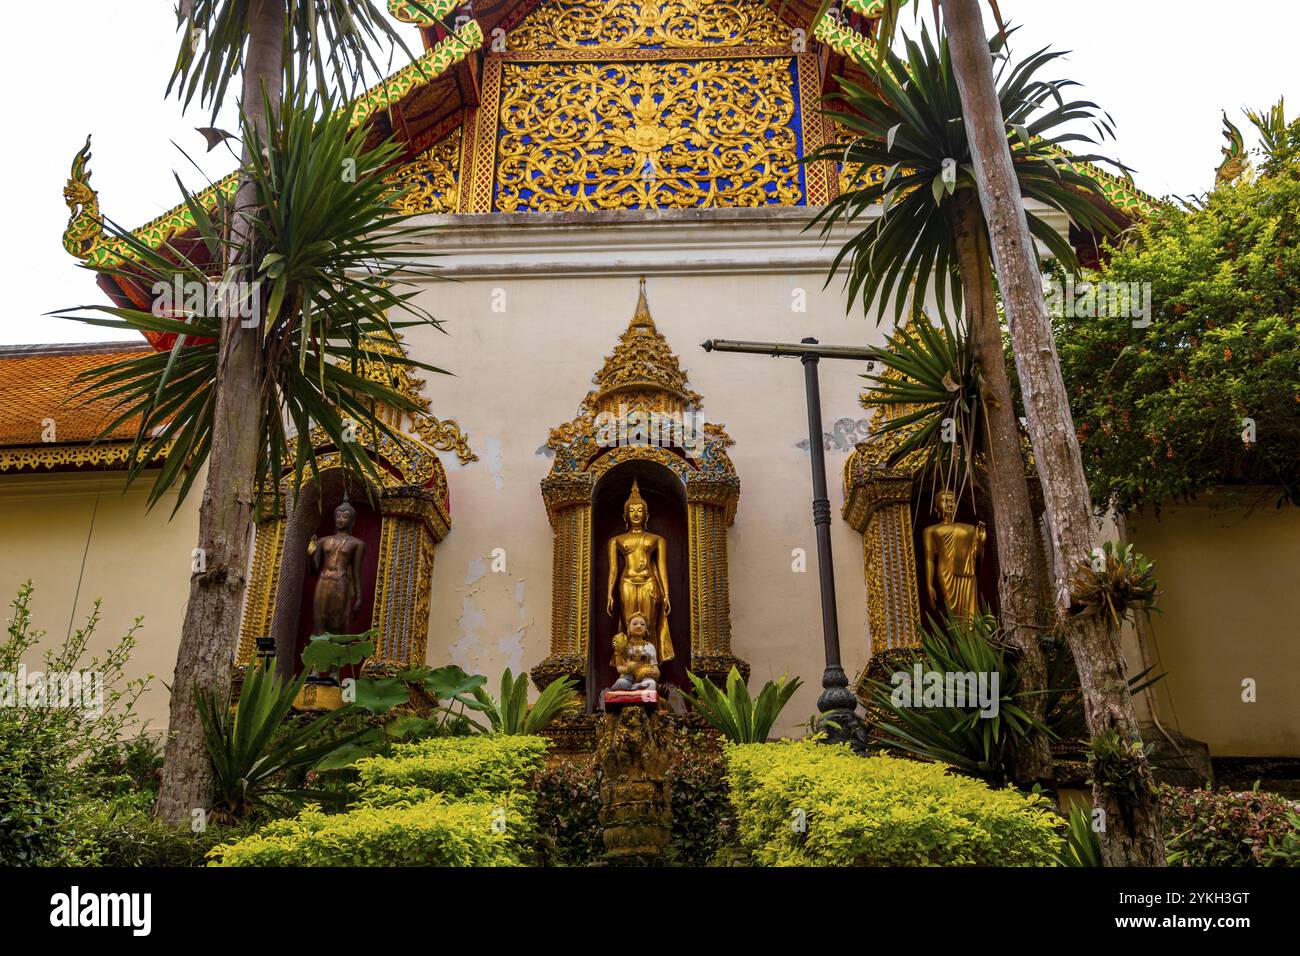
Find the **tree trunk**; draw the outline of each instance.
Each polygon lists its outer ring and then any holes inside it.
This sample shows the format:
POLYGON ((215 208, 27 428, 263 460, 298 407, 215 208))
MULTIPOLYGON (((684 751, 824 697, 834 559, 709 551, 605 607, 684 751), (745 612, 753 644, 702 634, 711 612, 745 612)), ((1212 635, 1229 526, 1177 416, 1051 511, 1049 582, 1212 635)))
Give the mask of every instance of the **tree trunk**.
MULTIPOLYGON (((998 586, 1001 626, 1018 655, 1017 669, 1023 698, 1019 701, 1029 715, 1041 722, 1045 704, 1046 662, 1039 640, 1039 608, 1048 588, 1041 579, 1040 540, 1036 532, 1007 371, 1000 322, 997 311, 986 228, 977 196, 969 189, 959 190, 952 205, 952 222, 957 247, 967 323, 982 378, 981 392, 988 412, 981 439, 987 463, 999 573, 998 586)), ((1022 786, 1050 780, 1054 769, 1047 734, 1039 731, 1028 734, 1014 750, 1014 776, 1022 786)))
MULTIPOLYGON (((977 0, 941 0, 983 207, 1009 324, 1035 458, 1042 485, 1049 533, 1052 540, 1057 612, 1063 622, 1079 672, 1089 733, 1094 739, 1111 730, 1125 743, 1140 741, 1118 637, 1101 618, 1080 618, 1071 612, 1070 582, 1076 566, 1088 559, 1093 543, 1092 505, 1042 292, 1041 275, 1008 145, 1004 119, 994 85, 991 57, 977 0)), ((1146 757, 1140 753, 1133 758, 1138 792, 1121 802, 1099 781, 1094 782, 1094 804, 1104 811, 1103 858, 1107 865, 1165 865, 1159 806, 1146 757)))
POLYGON ((286 525, 278 574, 271 636, 275 639, 276 673, 283 681, 293 677, 296 659, 299 614, 304 581, 307 571, 307 547, 319 523, 320 511, 320 490, 317 482, 308 478, 302 485, 295 496, 286 525))
MULTIPOLYGON (((223 703, 228 693, 246 581, 252 525, 259 436, 258 395, 262 386, 261 325, 245 329, 238 317, 222 321, 215 387, 214 429, 203 498, 199 515, 199 558, 192 578, 170 701, 169 728, 157 812, 166 823, 189 824, 196 810, 209 808, 213 794, 212 771, 194 698, 195 686, 223 703)), ((274 107, 281 97, 285 0, 258 0, 250 11, 241 104, 249 119, 264 131, 263 87, 274 107)), ((238 279, 251 280, 253 258, 249 217, 256 214, 256 192, 246 175, 240 181, 229 229, 233 248, 245 250, 233 264, 238 279)), ((243 160, 246 165, 252 160, 245 143, 243 160)))

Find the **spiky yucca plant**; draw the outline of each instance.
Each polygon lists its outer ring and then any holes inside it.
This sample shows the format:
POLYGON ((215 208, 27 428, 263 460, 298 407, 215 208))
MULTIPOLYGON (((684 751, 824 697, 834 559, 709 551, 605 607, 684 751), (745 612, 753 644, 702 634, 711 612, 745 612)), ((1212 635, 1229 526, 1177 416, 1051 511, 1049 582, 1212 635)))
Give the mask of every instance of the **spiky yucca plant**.
POLYGON ((278 781, 289 771, 313 767, 329 754, 354 742, 365 730, 320 742, 319 738, 350 710, 350 706, 298 723, 286 733, 276 737, 306 679, 306 673, 289 682, 283 682, 271 671, 263 667, 249 668, 239 698, 233 709, 228 699, 219 700, 196 684, 193 693, 214 775, 216 796, 213 812, 227 819, 243 818, 274 795, 301 800, 318 795, 310 791, 286 789, 278 781))

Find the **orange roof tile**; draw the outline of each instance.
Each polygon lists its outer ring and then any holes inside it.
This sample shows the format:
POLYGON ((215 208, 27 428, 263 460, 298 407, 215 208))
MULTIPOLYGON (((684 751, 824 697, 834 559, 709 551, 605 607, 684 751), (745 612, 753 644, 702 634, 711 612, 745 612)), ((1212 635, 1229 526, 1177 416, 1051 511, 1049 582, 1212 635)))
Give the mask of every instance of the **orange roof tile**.
MULTIPOLYGON (((151 349, 145 342, 110 342, 71 345, 11 346, 0 348, 0 446, 45 445, 47 419, 54 423, 54 445, 78 444, 93 441, 113 416, 110 402, 102 400, 88 401, 78 394, 83 386, 74 380, 84 371, 128 358, 151 349)), ((110 438, 129 441, 136 434, 129 421, 115 429, 110 438)))

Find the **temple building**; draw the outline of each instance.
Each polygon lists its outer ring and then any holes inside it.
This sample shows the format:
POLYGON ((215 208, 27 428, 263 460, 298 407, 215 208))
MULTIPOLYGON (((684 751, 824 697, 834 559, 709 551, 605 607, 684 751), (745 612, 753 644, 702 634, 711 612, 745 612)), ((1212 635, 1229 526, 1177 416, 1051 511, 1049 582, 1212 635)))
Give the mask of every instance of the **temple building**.
MULTIPOLYGON (((631 606, 647 609, 665 683, 684 687, 688 670, 722 679, 733 665, 759 685, 787 673, 805 681, 776 730, 788 734, 814 715, 824 665, 803 372, 797 361, 703 351, 704 339, 883 345, 891 323, 848 311, 840 281, 825 282, 843 234, 824 239, 808 222, 842 187, 835 164, 799 162, 838 135, 818 105, 840 74, 859 77, 877 1, 851 0, 814 24, 815 0, 495 0, 431 2, 438 20, 394 0, 389 9, 423 36, 425 54, 361 97, 358 114, 377 138, 393 135, 405 150, 392 178, 407 186, 402 207, 437 228, 440 279, 424 281, 417 298, 443 325, 408 329, 393 347, 454 374, 404 375, 399 386, 420 403, 419 415, 389 410, 407 445, 362 436, 384 478, 370 493, 346 487, 324 447, 319 536, 334 532, 335 510, 346 494, 355 514, 348 533, 365 542, 355 629, 378 628, 377 664, 455 663, 474 673, 529 670, 537 684, 572 675, 589 697, 612 679, 611 646, 631 606)), ((0 350, 0 495, 9 545, 0 553, 0 591, 34 578, 36 622, 59 637, 102 597, 101 635, 114 636, 144 615, 134 666, 171 681, 191 569, 200 492, 145 510, 148 477, 124 491, 129 426, 94 444, 106 409, 70 400, 77 372, 160 342, 0 350)), ((873 653, 914 643, 927 604, 922 581, 922 533, 943 520, 908 472, 887 468, 861 400, 864 368, 853 362, 822 362, 821 383, 841 649, 850 680, 866 670, 873 653)), ((1167 635, 1179 665, 1167 684, 1185 733, 1227 757, 1300 755, 1300 703, 1264 698, 1237 717, 1212 681, 1222 659, 1212 625, 1167 635)), ((258 518, 237 665, 251 661, 275 614, 289 516, 272 512, 258 518)), ((83 161, 69 184, 69 252, 93 263, 124 261, 131 252, 97 230, 99 203, 83 161)), ((195 242, 193 214, 183 205, 135 231, 145 244, 195 242)), ((1155 202, 1129 183, 1095 171, 1114 216, 1141 217, 1155 202)), ((1239 634, 1236 647, 1264 674, 1279 662, 1266 637, 1239 634)), ((148 308, 147 294, 128 280, 102 280, 111 301, 148 308)), ((142 709, 159 730, 167 720, 166 690, 156 682, 142 709)), ((986 558, 978 570, 978 596, 995 599, 996 565, 986 558)), ((310 633, 312 580, 296 592, 302 635, 310 633)), ((206 205, 234 191, 233 175, 198 197, 206 205)), ((1197 599, 1162 578, 1170 603, 1197 599)), ((1274 598, 1300 616, 1295 589, 1274 598)), ((1065 217, 1043 211, 1044 219, 1068 234, 1065 217)), ((1131 664, 1144 653, 1132 637, 1131 664)))

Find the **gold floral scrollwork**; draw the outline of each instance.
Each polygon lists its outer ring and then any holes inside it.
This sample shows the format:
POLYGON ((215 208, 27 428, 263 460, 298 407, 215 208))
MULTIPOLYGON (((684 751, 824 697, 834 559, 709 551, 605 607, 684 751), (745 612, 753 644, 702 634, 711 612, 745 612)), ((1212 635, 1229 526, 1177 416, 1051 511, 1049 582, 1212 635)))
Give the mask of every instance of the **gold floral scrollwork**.
POLYGON ((551 0, 527 16, 508 36, 509 50, 573 50, 596 46, 608 49, 631 49, 644 47, 685 48, 708 46, 756 46, 789 45, 791 32, 764 0, 587 0, 551 0))
POLYGON ((505 63, 494 206, 499 211, 585 211, 605 209, 796 205, 802 201, 795 116, 797 107, 792 58, 738 58, 734 59, 629 63, 505 63))
POLYGON ((389 179, 398 195, 394 203, 395 208, 406 214, 455 212, 458 204, 461 139, 461 130, 458 128, 411 161, 402 165, 389 179))
POLYGON ((459 461, 463 465, 480 460, 468 445, 468 436, 463 434, 458 423, 452 419, 441 420, 431 415, 415 417, 413 428, 424 443, 435 450, 455 452, 459 461))

